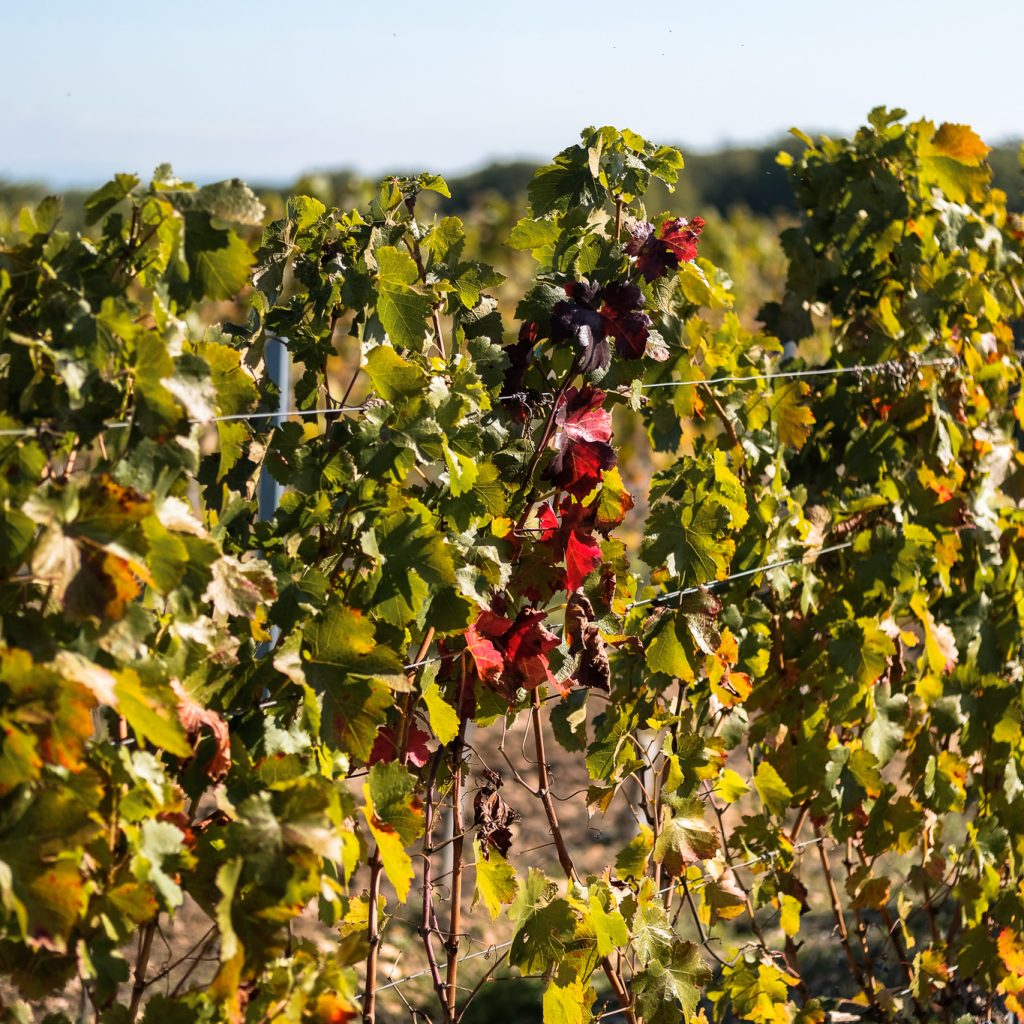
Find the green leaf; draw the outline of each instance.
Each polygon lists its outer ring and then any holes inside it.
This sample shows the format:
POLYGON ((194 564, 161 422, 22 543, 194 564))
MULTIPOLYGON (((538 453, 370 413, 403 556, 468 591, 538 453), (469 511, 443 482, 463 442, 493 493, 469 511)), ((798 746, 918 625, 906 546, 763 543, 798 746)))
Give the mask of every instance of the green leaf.
POLYGON ((715 784, 715 793, 727 804, 735 803, 739 799, 747 792, 749 788, 745 780, 736 772, 732 769, 726 768, 715 784))
POLYGON ((366 369, 375 389, 382 398, 389 400, 423 391, 427 378, 420 367, 400 356, 394 349, 383 344, 370 350, 366 357, 366 369))
POLYGON ((246 242, 233 232, 212 227, 208 215, 189 213, 185 215, 184 244, 189 271, 188 290, 193 300, 209 299, 224 300, 233 298, 246 285, 255 257, 246 242))
POLYGON ((184 835, 178 827, 169 822, 151 820, 143 823, 139 832, 138 851, 133 859, 133 870, 138 880, 151 882, 161 897, 165 909, 175 909, 181 905, 184 897, 180 886, 175 879, 177 861, 184 852, 184 835))
POLYGON ((379 279, 382 286, 411 285, 418 281, 418 271, 415 263, 411 256, 392 246, 384 246, 374 251, 374 256, 377 262, 379 279))
POLYGON ((201 187, 196 194, 195 206, 223 221, 252 226, 261 226, 265 215, 265 208, 250 187, 238 179, 233 179, 201 187))
POLYGON ((890 762, 901 744, 904 736, 904 723, 907 718, 909 698, 904 694, 891 695, 889 683, 881 682, 874 693, 875 718, 864 731, 863 737, 865 749, 875 756, 880 766, 883 767, 890 762))
MULTIPOLYGON (((396 347, 417 351, 421 349, 426 330, 426 321, 431 312, 432 301, 430 297, 415 290, 412 286, 418 279, 418 271, 412 258, 391 246, 383 246, 374 253, 378 263, 379 285, 377 300, 377 310, 381 323, 392 343, 396 347)), ((382 392, 382 397, 393 397, 382 392)))
POLYGON ((653 850, 654 841, 652 829, 648 826, 640 823, 640 834, 632 839, 620 852, 616 860, 616 870, 622 875, 640 878, 645 874, 648 862, 653 850))
POLYGON ((329 748, 338 750, 364 761, 369 758, 379 728, 386 721, 386 712, 394 703, 394 692, 384 683, 366 679, 356 679, 340 685, 328 684, 324 700, 321 731, 322 737, 329 748))
POLYGON ((421 189, 434 192, 446 198, 451 198, 451 194, 447 183, 441 175, 429 173, 421 173, 417 179, 418 184, 421 189))
POLYGON ((478 475, 478 468, 475 460, 452 449, 446 438, 443 443, 444 458, 448 469, 450 484, 451 496, 458 497, 473 490, 478 475))
POLYGON ((310 648, 310 659, 314 662, 333 666, 345 674, 373 676, 380 674, 400 674, 403 670, 403 664, 395 652, 377 643, 375 627, 362 611, 344 606, 338 598, 332 598, 321 618, 305 628, 305 636, 310 648))
POLYGON ((535 219, 531 218, 522 218, 514 226, 509 237, 509 245, 516 249, 525 250, 533 250, 536 256, 537 251, 541 250, 557 241, 561 233, 560 225, 556 219, 548 218, 535 219))
POLYGON ((117 204, 127 198, 140 183, 140 179, 135 174, 116 174, 113 179, 87 197, 84 203, 85 219, 86 226, 94 224, 99 220, 117 204))
POLYGON ((777 816, 782 816, 789 807, 794 795, 774 767, 767 761, 762 761, 758 764, 754 777, 754 785, 763 805, 767 808, 769 812, 777 816))
POLYGON ((406 850, 406 843, 396 828, 382 821, 377 817, 372 797, 370 784, 364 784, 363 791, 365 805, 362 812, 378 850, 386 877, 394 888, 399 899, 403 904, 407 901, 414 874, 411 859, 406 850))
POLYGON ((664 961, 652 960, 645 969, 634 977, 633 985, 638 1013, 647 1024, 679 1024, 680 1019, 687 1020, 695 1011, 704 986, 711 980, 711 972, 701 958, 698 946, 693 942, 676 940, 672 945, 668 958, 664 961))
POLYGON ((519 922, 510 952, 510 963, 521 968, 524 973, 542 972, 560 962, 567 942, 575 935, 576 920, 571 907, 565 899, 555 897, 558 888, 535 868, 530 868, 526 885, 521 889, 510 914, 519 922))
POLYGON ((374 813, 379 820, 396 831, 408 846, 421 835, 424 827, 423 813, 418 804, 412 801, 416 782, 406 768, 396 761, 386 763, 378 762, 371 767, 368 778, 368 787, 374 813))
POLYGON ((216 918, 220 936, 220 955, 222 961, 230 961, 238 951, 239 941, 232 922, 232 906, 235 900, 239 880, 244 864, 243 858, 235 858, 221 865, 217 872, 216 879, 217 887, 221 895, 216 904, 216 918))
POLYGON ((126 668, 115 672, 115 689, 119 711, 139 738, 178 757, 186 758, 191 756, 192 750, 176 713, 177 699, 167 685, 144 684, 133 669, 126 668))
POLYGON ((458 734, 459 728, 459 717, 455 710, 444 698, 436 682, 431 682, 422 688, 422 697, 427 707, 431 729, 443 746, 452 742, 458 734))
POLYGON ((518 895, 519 885, 516 871, 497 850, 489 850, 489 858, 484 858, 479 840, 474 840, 476 886, 474 898, 474 907, 478 900, 482 900, 487 908, 492 919, 496 919, 502 911, 503 906, 512 904, 518 895))
POLYGON ((629 931, 625 921, 618 909, 606 910, 597 894, 592 892, 589 899, 590 917, 596 938, 598 955, 603 958, 609 955, 617 948, 625 947, 630 939, 629 931))
POLYGON ((829 645, 829 656, 836 668, 846 673, 861 685, 868 685, 875 682, 885 670, 889 658, 896 653, 892 639, 881 628, 876 619, 862 617, 853 622, 840 622, 835 628, 834 638, 829 645))
POLYGON ((669 612, 662 617, 660 627, 646 646, 645 655, 648 668, 652 671, 689 682, 696 678, 686 650, 680 640, 677 628, 681 617, 675 613, 669 612))

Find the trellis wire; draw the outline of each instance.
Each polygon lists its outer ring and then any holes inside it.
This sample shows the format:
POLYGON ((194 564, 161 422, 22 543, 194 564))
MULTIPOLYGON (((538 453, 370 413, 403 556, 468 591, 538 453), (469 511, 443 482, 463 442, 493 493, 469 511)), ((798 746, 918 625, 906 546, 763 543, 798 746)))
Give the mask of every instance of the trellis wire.
POLYGON ((632 602, 628 608, 633 608, 649 604, 662 604, 671 600, 695 594, 720 586, 737 579, 749 577, 768 571, 811 560, 812 561, 824 555, 852 547, 854 541, 847 541, 842 543, 822 548, 816 552, 806 548, 801 556, 777 561, 727 576, 718 580, 713 580, 699 586, 695 586, 632 602))
MULTIPOLYGON (((290 409, 241 413, 188 419, 188 424, 202 426, 225 422, 258 419, 268 419, 298 416, 327 416, 345 413, 359 413, 365 411, 365 407, 361 405, 318 409, 290 409)), ((42 431, 49 431, 55 433, 65 433, 72 428, 66 428, 59 430, 41 424, 35 427, 0 429, 0 436, 33 436, 42 431)), ((107 421, 102 428, 106 430, 126 429, 132 426, 132 421, 107 421)))
MULTIPOLYGON (((846 367, 828 367, 740 376, 729 376, 698 380, 674 381, 659 382, 642 385, 641 390, 668 387, 692 387, 725 383, 741 383, 749 381, 758 381, 782 379, 793 379, 820 376, 837 376, 846 374, 905 368, 903 363, 893 360, 872 364, 863 364, 846 367)), ((943 357, 923 361, 910 365, 909 369, 955 364, 959 361, 954 357, 943 357)))
MULTIPOLYGON (((642 389, 708 386, 721 384, 825 376, 837 376, 854 373, 863 373, 904 367, 899 361, 887 361, 874 364, 862 364, 846 367, 827 367, 814 369, 711 378, 703 380, 669 381, 641 385, 642 389)), ((242 413, 201 418, 190 418, 187 422, 191 425, 210 425, 221 422, 291 416, 315 416, 348 413, 359 413, 365 411, 365 405, 311 410, 292 409, 279 411, 242 413)), ((53 430, 46 425, 33 427, 0 429, 0 436, 32 436, 43 430, 53 430)), ((942 357, 911 364, 911 368, 919 368, 944 365, 954 365, 959 361, 954 357, 942 357)), ((130 421, 112 421, 104 424, 104 430, 127 429, 132 425, 130 421)), ((502 396, 502 400, 508 400, 515 396, 502 396)), ((58 434, 66 430, 54 430, 58 434)))

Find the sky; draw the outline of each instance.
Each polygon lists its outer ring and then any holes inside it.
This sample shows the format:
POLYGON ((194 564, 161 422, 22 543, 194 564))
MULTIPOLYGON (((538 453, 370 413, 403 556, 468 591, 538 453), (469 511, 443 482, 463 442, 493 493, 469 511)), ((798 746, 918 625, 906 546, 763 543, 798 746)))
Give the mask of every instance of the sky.
POLYGON ((1024 135, 1024 81, 1020 74, 1020 41, 1024 36, 1023 0, 994 0, 972 5, 959 0, 547 0, 437 2, 326 0, 174 0, 0 0, 4 45, 0 68, 0 179, 38 180, 62 187, 99 183, 118 170, 144 174, 166 161, 183 177, 204 182, 235 176, 262 183, 287 183, 303 172, 348 166, 365 173, 405 170, 464 171, 496 158, 545 158, 577 140, 581 128, 592 123, 628 127, 654 140, 705 151, 726 143, 765 143, 793 126, 836 133, 854 130, 874 105, 903 106, 913 116, 972 124, 989 143, 1024 135))

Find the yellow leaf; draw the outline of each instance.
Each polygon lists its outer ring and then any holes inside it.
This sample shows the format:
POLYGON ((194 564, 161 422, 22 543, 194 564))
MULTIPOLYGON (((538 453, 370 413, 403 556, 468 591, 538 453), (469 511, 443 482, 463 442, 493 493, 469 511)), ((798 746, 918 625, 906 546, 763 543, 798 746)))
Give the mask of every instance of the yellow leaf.
POLYGON ((412 863, 401 837, 394 828, 380 821, 375 815, 369 785, 363 785, 363 792, 366 805, 362 811, 379 851, 384 871, 402 904, 407 901, 414 874, 412 863))
POLYGON ((936 151, 965 165, 976 166, 982 162, 991 150, 970 126, 950 123, 942 123, 932 140, 932 145, 936 151))
POLYGON ((746 793, 749 788, 745 780, 736 772, 732 769, 726 768, 717 782, 715 787, 715 791, 725 803, 732 804, 746 793))
POLYGON ((809 386, 803 381, 796 381, 778 386, 771 404, 772 418, 776 425, 780 442, 799 450, 807 440, 810 434, 811 426, 816 422, 810 408, 800 404, 800 400, 809 393, 809 386))
POLYGON ((791 938, 798 934, 800 927, 800 915, 801 905, 799 900, 789 894, 782 894, 780 898, 781 904, 780 924, 785 934, 791 938))

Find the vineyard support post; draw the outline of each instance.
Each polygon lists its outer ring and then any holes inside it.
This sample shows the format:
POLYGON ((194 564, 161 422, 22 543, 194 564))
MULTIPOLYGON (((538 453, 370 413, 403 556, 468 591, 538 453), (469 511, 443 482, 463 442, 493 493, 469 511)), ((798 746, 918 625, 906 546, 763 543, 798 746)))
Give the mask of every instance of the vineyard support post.
MULTIPOLYGON (((290 405, 291 379, 289 354, 286 339, 268 335, 265 343, 264 360, 267 374, 278 390, 278 413, 269 420, 270 427, 276 427, 283 423, 290 405)), ((261 521, 267 521, 273 518, 279 506, 285 488, 267 471, 265 462, 260 473, 257 492, 258 516, 261 521)), ((274 649, 280 640, 280 627, 271 626, 271 640, 262 646, 260 654, 265 654, 274 649)))
MULTIPOLYGON (((278 390, 278 413, 269 420, 271 427, 277 427, 284 422, 290 399, 290 360, 285 339, 268 336, 265 345, 264 358, 267 374, 278 390)), ((266 470, 265 465, 260 474, 258 489, 258 507, 260 520, 266 521, 272 519, 279 505, 284 489, 266 470)))

